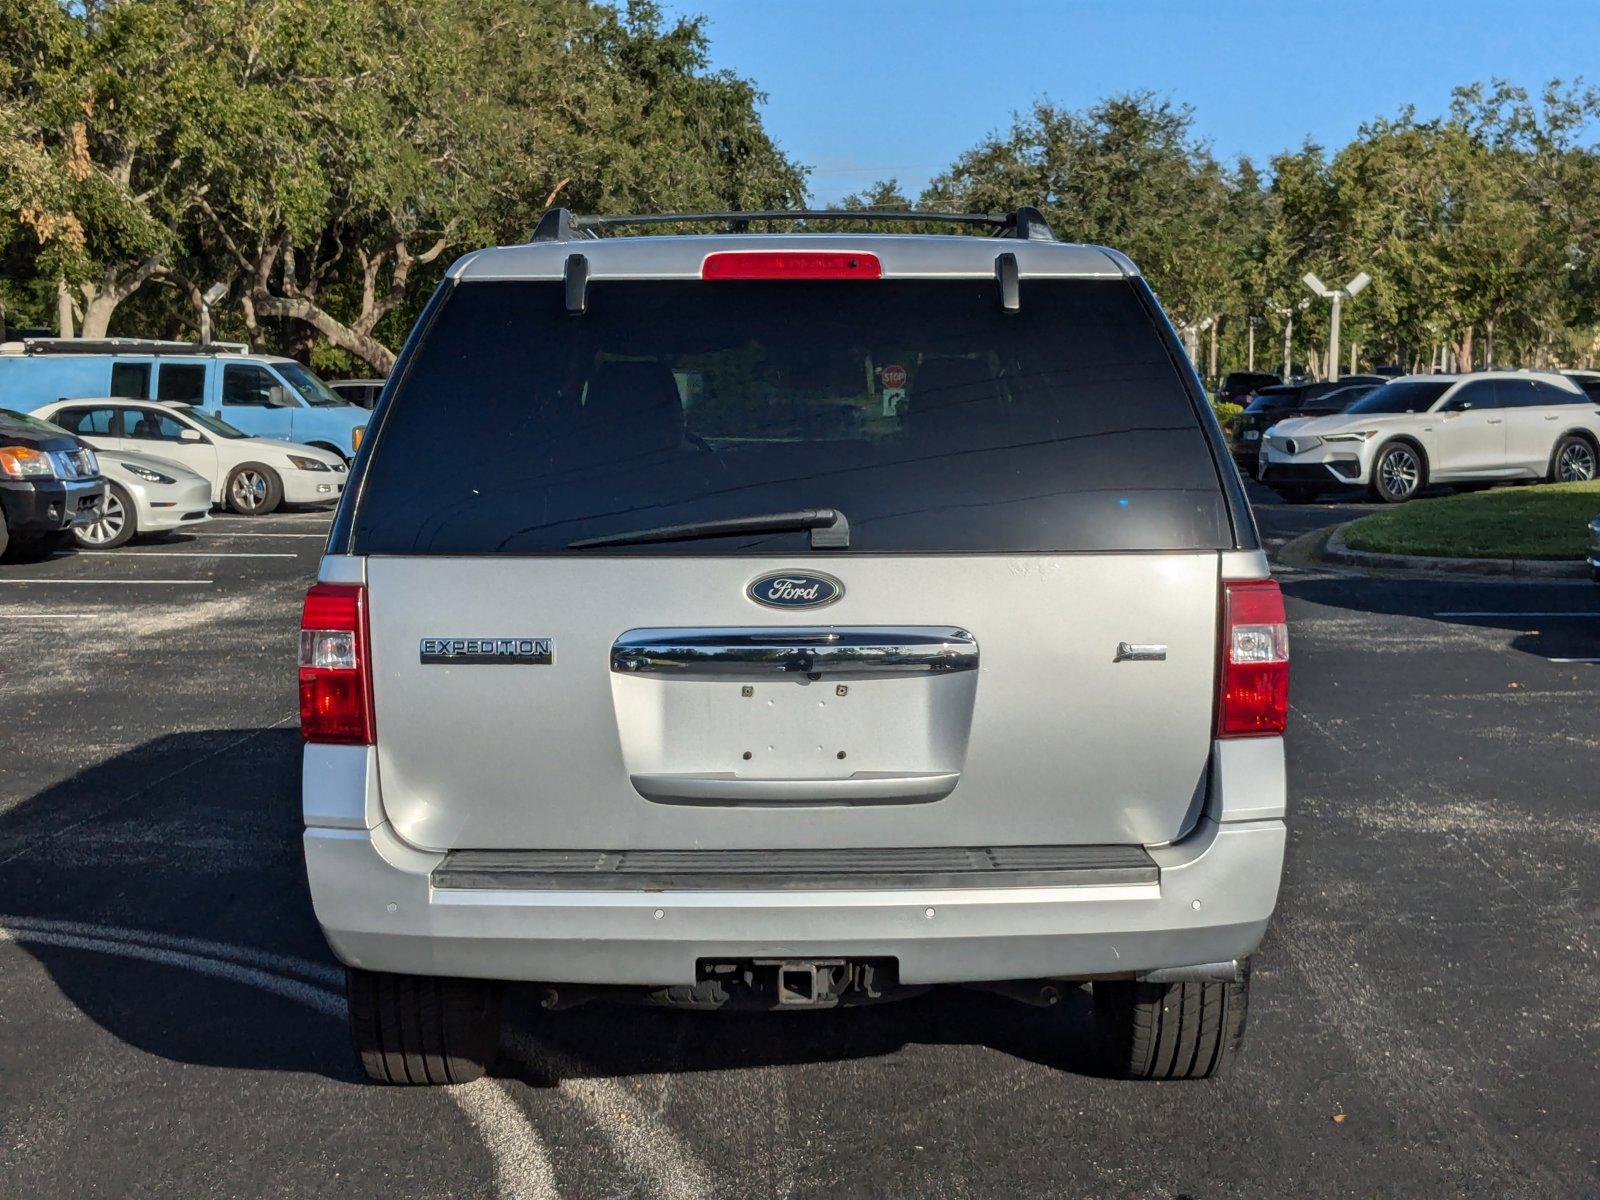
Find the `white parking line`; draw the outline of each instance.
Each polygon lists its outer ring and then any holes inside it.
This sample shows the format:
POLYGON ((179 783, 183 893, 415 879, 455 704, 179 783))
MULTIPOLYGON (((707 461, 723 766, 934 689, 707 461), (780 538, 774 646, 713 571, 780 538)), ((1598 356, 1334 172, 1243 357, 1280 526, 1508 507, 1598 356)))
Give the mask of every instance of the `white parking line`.
POLYGON ((179 585, 192 586, 211 585, 214 581, 210 579, 189 580, 181 579, 2 579, 0 585, 179 585))
POLYGON ((103 614, 87 613, 18 613, 0 610, 0 618, 21 620, 89 619, 103 614))
POLYGON ((241 531, 232 533, 225 532, 198 534, 197 538, 218 538, 227 539, 252 537, 273 538, 325 539, 325 533, 267 532, 241 531))
POLYGON ((1497 618, 1506 617, 1529 618, 1582 618, 1591 619, 1600 618, 1600 611, 1480 611, 1436 612, 1432 615, 1436 618, 1497 618))
POLYGON ((292 552, 178 552, 153 549, 128 552, 122 550, 100 551, 79 551, 79 555, 110 555, 127 558, 137 557, 210 558, 295 558, 299 556, 292 552))

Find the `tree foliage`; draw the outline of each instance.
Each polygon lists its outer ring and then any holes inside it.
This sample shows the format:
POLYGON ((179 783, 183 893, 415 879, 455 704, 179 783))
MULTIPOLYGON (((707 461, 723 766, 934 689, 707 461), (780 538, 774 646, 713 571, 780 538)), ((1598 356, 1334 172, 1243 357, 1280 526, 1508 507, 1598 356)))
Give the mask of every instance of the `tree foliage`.
POLYGON ((7 284, 0 298, 13 314, 41 322, 53 303, 73 308, 86 336, 116 330, 163 331, 194 322, 201 290, 219 279, 230 287, 223 321, 240 333, 305 355, 331 350, 384 369, 424 295, 454 252, 487 242, 524 240, 544 207, 555 200, 594 210, 791 206, 804 197, 804 173, 779 152, 761 128, 754 85, 729 73, 708 71, 705 35, 695 20, 666 25, 655 5, 636 2, 623 11, 586 0, 112 0, 65 6, 53 0, 5 0, 0 9, 0 224, 7 284))
MULTIPOLYGON (((332 366, 385 366, 445 264, 472 245, 523 240, 549 203, 602 212, 796 207, 806 200, 805 175, 762 130, 754 84, 708 65, 706 36, 697 20, 668 21, 646 0, 618 7, 580 0, 0 0, 0 314, 11 324, 58 325, 81 332, 180 335, 197 328, 201 292, 216 281, 228 285, 218 328, 332 366)), ((1325 306, 1300 311, 1307 270, 1335 284, 1365 269, 1375 284, 1345 308, 1346 339, 1367 363, 1442 364, 1593 362, 1600 319, 1600 91, 1552 84, 1536 95, 1501 82, 1459 89, 1448 114, 1425 121, 1409 110, 1373 120, 1335 151, 1309 143, 1262 164, 1219 161, 1199 136, 1191 109, 1146 92, 1113 97, 1080 111, 1042 100, 959 157, 914 200, 890 179, 847 199, 849 207, 997 211, 1038 204, 1062 237, 1117 246, 1139 263, 1179 326, 1206 329, 1201 365, 1209 374, 1244 365, 1252 333, 1258 366, 1277 363, 1285 316, 1293 313, 1295 366, 1326 371, 1325 306)))
MULTIPOLYGON (((1213 376, 1227 366, 1243 367, 1253 318, 1259 366, 1274 363, 1286 309, 1294 313, 1296 365, 1326 371, 1325 310, 1319 305, 1300 317, 1306 271, 1336 285, 1365 269, 1376 283, 1345 309, 1345 345, 1357 344, 1368 363, 1391 361, 1425 369, 1435 363, 1592 363, 1600 349, 1600 150, 1593 141, 1600 103, 1597 90, 1551 84, 1537 99, 1506 83, 1458 89, 1448 116, 1421 122, 1411 110, 1367 123, 1350 143, 1331 154, 1313 143, 1275 157, 1265 174, 1247 159, 1224 166, 1195 135, 1192 110, 1144 92, 1113 98, 1078 112, 1043 101, 960 157, 928 186, 912 207, 977 211, 1040 205, 1059 236, 1121 248, 1139 264, 1179 326, 1207 326, 1210 344, 1201 364, 1213 376)), ((891 179, 850 199, 857 207, 904 206, 910 203, 891 179)))

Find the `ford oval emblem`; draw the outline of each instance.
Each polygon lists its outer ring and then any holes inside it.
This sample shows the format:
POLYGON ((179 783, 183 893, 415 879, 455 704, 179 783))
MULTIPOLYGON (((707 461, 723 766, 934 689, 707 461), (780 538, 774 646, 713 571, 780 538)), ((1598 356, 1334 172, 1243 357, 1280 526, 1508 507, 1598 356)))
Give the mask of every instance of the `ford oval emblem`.
POLYGON ((812 572, 785 571, 766 574, 755 579, 747 587, 746 592, 749 598, 759 604, 779 608, 815 608, 830 604, 841 598, 844 592, 844 585, 833 576, 812 572))

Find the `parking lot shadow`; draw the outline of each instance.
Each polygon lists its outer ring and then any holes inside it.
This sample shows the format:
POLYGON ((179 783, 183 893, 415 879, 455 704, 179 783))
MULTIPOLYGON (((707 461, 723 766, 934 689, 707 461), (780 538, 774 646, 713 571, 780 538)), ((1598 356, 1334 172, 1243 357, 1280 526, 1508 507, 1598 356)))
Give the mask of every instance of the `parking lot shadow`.
POLYGON ((565 1079, 692 1073, 876 1059, 919 1045, 985 1047, 1024 1061, 1080 1075, 1102 1077, 1108 1074, 1089 989, 1068 986, 1055 1006, 1040 1007, 975 989, 943 986, 909 999, 857 1007, 793 1012, 698 1012, 602 1001, 551 1013, 540 1011, 534 990, 514 987, 507 996, 508 1053, 502 1057, 497 1073, 539 1087, 557 1086, 565 1079))
POLYGON ((1382 576, 1351 576, 1332 578, 1302 578, 1286 574, 1279 580, 1286 597, 1305 604, 1342 609, 1366 615, 1418 618, 1451 625, 1512 633, 1510 648, 1541 658, 1592 658, 1600 654, 1600 606, 1590 589, 1528 581, 1441 580, 1382 576))
MULTIPOLYGON (((11 939, 42 965, 63 998, 118 1039, 153 1055, 190 1064, 358 1078, 344 1030, 339 967, 324 944, 311 910, 301 854, 298 731, 281 727, 217 729, 168 734, 83 768, 0 814, 0 915, 11 939)), ((715 1071, 755 1066, 877 1058, 917 1044, 980 1045, 1072 1072, 1099 1074, 1089 992, 1071 988, 1048 1010, 975 990, 946 988, 913 999, 865 1008, 803 1013, 696 1013, 600 1002, 553 1013, 542 1012, 534 989, 513 987, 507 1001, 508 1032, 539 1053, 508 1057, 502 1073, 544 1086, 568 1077, 715 1071)))
MULTIPOLYGON (((299 733, 282 726, 176 732, 133 747, 51 784, 0 814, 0 919, 10 939, 39 961, 65 1000, 122 1041, 162 1058, 199 1065, 319 1073, 343 1079, 356 1078, 343 1027, 343 1001, 338 972, 312 917, 300 848, 299 733)), ((59 1006, 61 998, 41 997, 39 1002, 59 1006)))

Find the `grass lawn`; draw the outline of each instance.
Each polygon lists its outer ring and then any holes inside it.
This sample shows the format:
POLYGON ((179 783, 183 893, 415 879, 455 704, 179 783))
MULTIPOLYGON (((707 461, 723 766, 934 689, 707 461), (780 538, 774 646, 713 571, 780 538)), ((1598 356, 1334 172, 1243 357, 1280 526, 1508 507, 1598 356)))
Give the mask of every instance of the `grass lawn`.
POLYGON ((1351 549, 1384 553, 1474 558, 1584 559, 1587 542, 1587 524, 1600 510, 1600 481, 1576 484, 1505 487, 1476 493, 1413 501, 1361 519, 1346 527, 1344 541, 1351 549))

